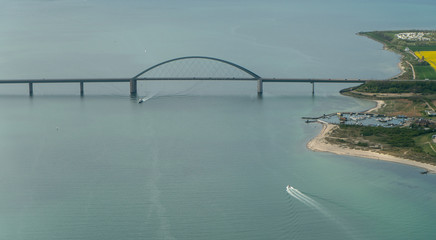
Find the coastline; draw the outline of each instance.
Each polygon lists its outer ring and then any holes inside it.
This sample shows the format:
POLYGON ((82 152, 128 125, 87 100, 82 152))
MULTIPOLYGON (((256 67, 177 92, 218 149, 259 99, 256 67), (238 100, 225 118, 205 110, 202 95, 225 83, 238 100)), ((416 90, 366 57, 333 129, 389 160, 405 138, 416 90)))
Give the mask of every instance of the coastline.
POLYGON ((407 62, 403 59, 404 57, 402 54, 401 57, 400 62, 398 62, 397 66, 400 70, 400 73, 394 76, 392 79, 398 78, 402 76, 402 75, 406 73, 405 67, 402 65, 407 62))
POLYGON ((367 111, 364 112, 366 113, 372 113, 377 111, 381 108, 385 106, 385 102, 382 100, 372 100, 376 102, 376 106, 372 108, 367 110, 367 111))
POLYGON ((405 56, 400 52, 394 49, 388 47, 388 45, 384 42, 378 39, 372 37, 366 34, 362 33, 357 33, 357 35, 366 37, 383 45, 383 50, 384 50, 392 52, 401 56, 400 59, 400 61, 396 64, 400 71, 401 72, 396 75, 390 78, 391 79, 399 78, 407 72, 404 66, 407 62, 404 58, 405 56))
MULTIPOLYGON (((432 174, 436 173, 436 166, 424 163, 419 162, 412 160, 379 153, 370 151, 359 150, 347 148, 344 148, 334 144, 328 143, 326 139, 334 129, 338 127, 337 125, 327 123, 323 121, 317 121, 323 125, 321 132, 307 143, 307 148, 313 151, 335 153, 333 154, 352 156, 373 159, 392 162, 413 166, 425 169, 432 174)), ((376 110, 382 106, 384 102, 380 100, 377 101, 377 106, 365 112, 371 112, 376 110)))

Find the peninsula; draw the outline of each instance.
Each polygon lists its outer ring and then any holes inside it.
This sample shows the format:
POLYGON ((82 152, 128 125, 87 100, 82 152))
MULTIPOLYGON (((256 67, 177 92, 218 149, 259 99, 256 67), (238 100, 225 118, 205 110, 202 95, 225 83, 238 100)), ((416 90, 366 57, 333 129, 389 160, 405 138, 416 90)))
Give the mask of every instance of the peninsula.
POLYGON ((360 32, 359 35, 366 36, 384 44, 384 48, 402 55, 400 66, 402 73, 392 78, 405 81, 368 82, 357 87, 341 90, 342 95, 373 100, 378 103, 374 108, 358 114, 368 114, 381 117, 376 120, 382 121, 386 118, 394 118, 409 119, 399 126, 376 124, 364 125, 355 118, 351 121, 339 112, 340 124, 334 124, 330 122, 321 120, 323 127, 322 132, 308 143, 307 147, 312 150, 388 161, 415 166, 427 170, 421 173, 436 173, 436 120, 436 81, 431 81, 436 79, 436 31, 425 31, 408 30, 404 31, 390 31, 360 32), (414 80, 431 80, 429 81, 412 81, 414 80))
POLYGON ((402 57, 399 66, 402 71, 402 73, 392 78, 393 79, 404 79, 408 80, 421 79, 421 80, 430 79, 436 80, 436 31, 422 30, 404 30, 402 31, 383 31, 363 32, 359 32, 358 35, 365 36, 371 39, 379 42, 383 44, 385 49, 400 54, 402 57))

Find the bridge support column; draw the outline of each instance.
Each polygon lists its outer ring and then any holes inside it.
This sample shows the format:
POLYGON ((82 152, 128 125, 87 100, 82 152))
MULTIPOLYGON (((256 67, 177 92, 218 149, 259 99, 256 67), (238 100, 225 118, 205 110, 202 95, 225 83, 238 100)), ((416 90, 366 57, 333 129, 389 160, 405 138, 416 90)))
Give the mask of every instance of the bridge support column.
POLYGON ((84 96, 84 82, 82 82, 84 81, 80 82, 80 96, 84 96))
POLYGON ((315 86, 314 82, 311 82, 312 86, 312 95, 316 94, 315 93, 315 86))
POLYGON ((263 81, 262 79, 258 79, 257 82, 257 92, 258 96, 261 96, 263 93, 263 81))
POLYGON ((31 82, 29 82, 29 96, 31 96, 32 98, 33 94, 33 83, 31 82))
POLYGON ((132 96, 136 96, 137 92, 137 80, 135 79, 131 79, 130 82, 130 95, 132 96))

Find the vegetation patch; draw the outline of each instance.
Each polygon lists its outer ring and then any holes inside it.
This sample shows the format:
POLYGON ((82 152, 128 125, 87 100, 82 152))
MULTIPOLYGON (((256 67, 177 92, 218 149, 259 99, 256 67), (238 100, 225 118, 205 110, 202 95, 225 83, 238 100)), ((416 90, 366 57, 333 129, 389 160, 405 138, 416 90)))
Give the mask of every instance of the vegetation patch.
POLYGON ((382 100, 384 101, 383 107, 373 113, 383 114, 389 116, 405 115, 409 117, 436 118, 436 81, 371 81, 356 87, 341 90, 342 94, 355 97, 382 100))
POLYGON ((423 149, 423 151, 432 156, 436 157, 436 144, 433 140, 432 136, 435 134, 431 133, 429 134, 424 134, 419 136, 415 138, 415 144, 423 149))
POLYGON ((436 51, 436 45, 434 46, 428 45, 430 46, 421 45, 417 45, 419 46, 409 46, 409 49, 415 52, 418 51, 436 51))
POLYGON ((436 81, 400 81, 402 82, 396 81, 370 81, 357 87, 354 91, 370 93, 410 93, 431 94, 436 93, 436 81))
POLYGON ((329 142, 353 149, 358 149, 372 151, 410 159, 417 161, 435 164, 436 162, 436 151, 432 151, 436 146, 431 140, 434 131, 430 129, 426 130, 419 128, 402 128, 396 127, 390 128, 349 125, 341 125, 334 130, 327 139, 329 142))
POLYGON ((429 65, 417 65, 414 67, 416 74, 416 79, 436 79, 436 71, 429 65))
POLYGON ((388 100, 384 100, 385 104, 383 108, 379 109, 377 113, 379 114, 383 114, 389 116, 393 116, 404 115, 410 117, 417 117, 424 116, 426 108, 426 106, 425 102, 421 101, 415 101, 411 99, 392 99, 388 100))

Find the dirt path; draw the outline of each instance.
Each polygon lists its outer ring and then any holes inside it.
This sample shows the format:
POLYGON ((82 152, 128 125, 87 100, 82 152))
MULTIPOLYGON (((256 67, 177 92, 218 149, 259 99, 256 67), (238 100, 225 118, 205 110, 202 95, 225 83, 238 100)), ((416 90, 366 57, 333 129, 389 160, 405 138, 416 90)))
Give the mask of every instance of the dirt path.
POLYGON ((427 101, 423 100, 426 104, 428 108, 429 107, 434 113, 435 110, 434 109, 427 101))
POLYGON ((413 76, 413 80, 417 79, 416 78, 416 76, 415 71, 413 66, 410 62, 406 61, 404 61, 408 64, 409 64, 412 70, 413 76))
POLYGON ((436 153, 436 151, 430 142, 427 142, 433 151, 436 153))

